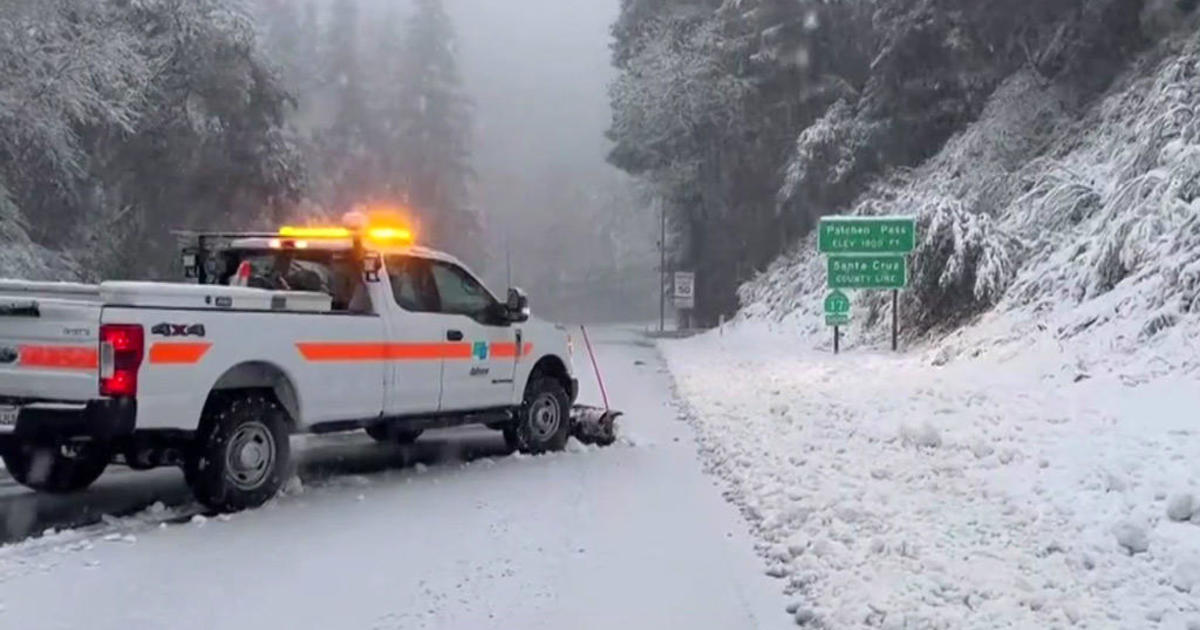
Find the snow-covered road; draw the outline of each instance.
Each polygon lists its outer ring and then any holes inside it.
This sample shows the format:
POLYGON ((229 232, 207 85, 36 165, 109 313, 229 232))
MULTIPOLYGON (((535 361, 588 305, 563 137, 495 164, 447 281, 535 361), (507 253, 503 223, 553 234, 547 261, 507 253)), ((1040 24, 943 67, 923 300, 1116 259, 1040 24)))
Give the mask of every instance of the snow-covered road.
MULTIPOLYGON (((743 521, 701 469, 691 428, 679 421, 670 397, 670 381, 652 345, 631 330, 608 329, 598 334, 597 347, 615 405, 625 410, 627 441, 605 450, 581 449, 543 457, 484 456, 499 440, 481 430, 429 435, 421 448, 450 453, 434 462, 357 475, 344 461, 338 474, 318 477, 258 510, 218 519, 189 518, 189 507, 155 506, 134 516, 0 547, 0 627, 119 629, 287 628, 291 629, 546 628, 690 628, 737 629, 791 627, 777 583, 764 575, 743 521), (456 453, 463 442, 477 444, 476 457, 462 462, 456 453)), ((360 445, 368 461, 373 447, 361 437, 314 441, 323 449, 360 445)), ((585 380, 584 401, 596 399, 585 380)))

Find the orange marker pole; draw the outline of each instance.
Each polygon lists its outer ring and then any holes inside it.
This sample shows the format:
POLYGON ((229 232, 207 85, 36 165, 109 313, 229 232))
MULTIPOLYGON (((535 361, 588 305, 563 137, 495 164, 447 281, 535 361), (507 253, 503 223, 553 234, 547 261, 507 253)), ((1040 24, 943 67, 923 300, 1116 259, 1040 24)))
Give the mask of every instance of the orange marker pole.
POLYGON ((606 391, 598 365, 585 328, 582 324, 580 327, 589 355, 600 389, 606 412, 610 411, 609 402, 607 396, 606 391))

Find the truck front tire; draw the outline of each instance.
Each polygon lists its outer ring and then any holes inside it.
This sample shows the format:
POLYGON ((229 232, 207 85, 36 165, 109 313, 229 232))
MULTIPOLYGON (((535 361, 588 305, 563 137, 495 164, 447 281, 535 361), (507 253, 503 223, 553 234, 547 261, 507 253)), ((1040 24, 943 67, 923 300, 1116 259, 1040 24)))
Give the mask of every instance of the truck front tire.
POLYGON ((110 461, 111 453, 106 446, 96 443, 80 444, 69 454, 59 445, 44 445, 33 442, 21 442, 3 454, 2 458, 9 473, 17 482, 36 491, 57 494, 71 493, 87 488, 101 476, 110 461))
POLYGON ((516 423, 505 430, 504 435, 508 446, 528 455, 563 450, 571 433, 570 402, 567 392, 557 380, 536 375, 527 386, 523 403, 519 409, 516 423))
POLYGON ((185 464, 185 477, 197 499, 209 508, 223 512, 233 512, 260 506, 275 495, 283 485, 290 470, 289 430, 285 413, 273 399, 260 394, 232 395, 212 402, 207 406, 193 449, 185 464))

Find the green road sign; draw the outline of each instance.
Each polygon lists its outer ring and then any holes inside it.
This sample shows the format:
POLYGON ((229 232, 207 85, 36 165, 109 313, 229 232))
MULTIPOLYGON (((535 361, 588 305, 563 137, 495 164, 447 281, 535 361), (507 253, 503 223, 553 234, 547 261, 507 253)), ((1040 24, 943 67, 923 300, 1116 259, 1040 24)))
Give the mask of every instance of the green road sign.
POLYGON ((884 254, 909 253, 915 249, 915 220, 911 217, 826 217, 821 219, 819 226, 819 252, 829 254, 884 254))
POLYGON ((902 255, 871 255, 869 256, 829 256, 827 260, 828 286, 832 289, 904 289, 907 285, 907 258, 902 255))
POLYGON ((824 303, 824 310, 827 315, 849 315, 851 308, 850 298, 840 291, 833 291, 826 299, 824 303))
POLYGON ((826 313, 825 317, 826 325, 829 326, 844 326, 850 324, 850 313, 833 314, 835 313, 826 313))

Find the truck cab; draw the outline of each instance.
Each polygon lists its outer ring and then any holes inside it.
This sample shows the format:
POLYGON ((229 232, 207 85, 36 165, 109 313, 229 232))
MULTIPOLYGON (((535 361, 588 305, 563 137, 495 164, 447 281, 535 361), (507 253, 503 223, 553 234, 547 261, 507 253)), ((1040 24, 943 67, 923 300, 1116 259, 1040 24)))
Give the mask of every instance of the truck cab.
POLYGON ((514 287, 502 302, 462 263, 448 254, 416 245, 403 228, 284 228, 272 233, 192 234, 183 255, 188 284, 107 282, 96 286, 0 281, 0 450, 7 467, 18 481, 43 492, 69 492, 85 488, 113 461, 140 469, 179 464, 200 501, 216 509, 233 510, 259 505, 279 489, 289 456, 287 434, 364 430, 378 441, 411 442, 428 428, 480 423, 502 432, 512 448, 531 453, 562 449, 572 429, 571 408, 577 393, 569 337, 563 327, 531 318, 524 293, 514 287))
MULTIPOLYGON (((527 297, 518 289, 511 289, 505 301, 499 301, 465 264, 448 254, 412 244, 403 232, 390 231, 388 239, 377 237, 358 250, 353 243, 336 237, 337 230, 292 228, 280 231, 291 237, 251 237, 235 239, 215 253, 218 263, 204 278, 219 285, 238 283, 238 270, 243 269, 245 285, 264 289, 324 293, 331 297, 331 312, 342 316, 373 319, 374 337, 388 340, 384 345, 309 342, 301 351, 313 362, 342 368, 359 362, 372 372, 361 375, 365 380, 382 379, 387 385, 377 410, 365 400, 356 404, 356 413, 375 412, 387 417, 421 414, 505 409, 520 402, 519 380, 537 349, 571 361, 564 328, 530 318, 527 297), (360 356, 381 353, 383 361, 358 361, 360 356), (547 347, 534 348, 536 338, 556 340, 547 347)), ((312 424, 347 413, 332 393, 328 409, 313 414, 312 424)), ((563 380, 569 396, 574 400, 576 385, 573 378, 563 380)))

